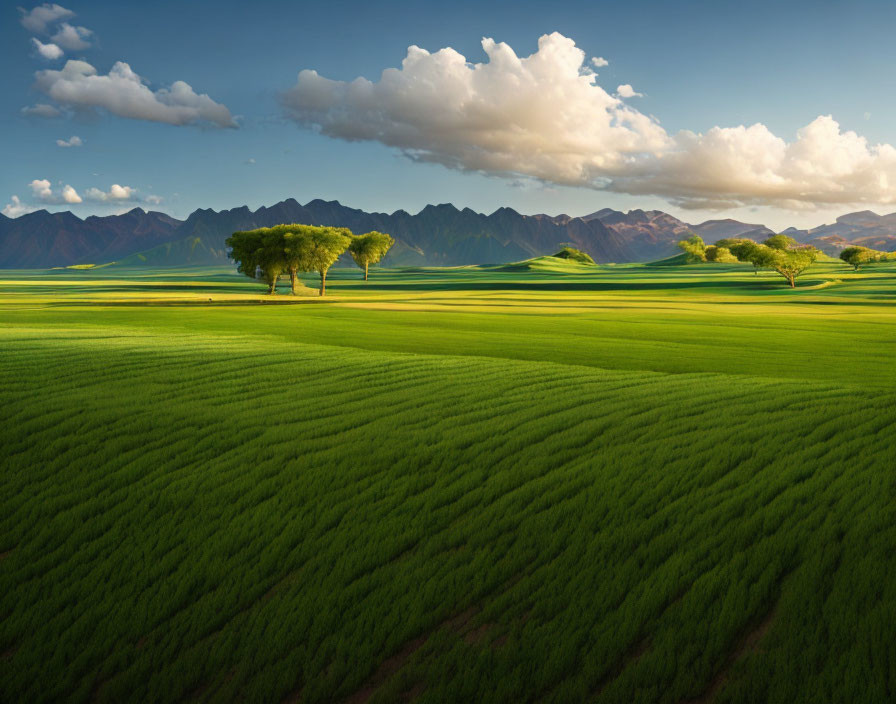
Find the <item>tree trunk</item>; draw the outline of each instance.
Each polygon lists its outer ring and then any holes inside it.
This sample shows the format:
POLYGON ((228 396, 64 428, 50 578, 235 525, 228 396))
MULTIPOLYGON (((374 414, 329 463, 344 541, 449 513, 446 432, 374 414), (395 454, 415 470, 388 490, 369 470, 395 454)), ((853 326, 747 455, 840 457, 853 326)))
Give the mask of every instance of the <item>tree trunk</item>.
POLYGON ((327 271, 323 269, 320 273, 321 279, 320 291, 319 295, 322 297, 325 296, 326 284, 326 275, 327 271))
POLYGON ((792 275, 791 277, 788 277, 788 278, 791 288, 795 288, 795 279, 792 275))
POLYGON ((270 283, 269 294, 270 295, 272 295, 276 293, 276 291, 277 277, 273 277, 270 283))
POLYGON ((364 273, 364 281, 366 282, 368 279, 368 264, 365 260, 364 273))
POLYGON ((290 271, 291 289, 292 295, 297 295, 297 273, 294 269, 290 271))

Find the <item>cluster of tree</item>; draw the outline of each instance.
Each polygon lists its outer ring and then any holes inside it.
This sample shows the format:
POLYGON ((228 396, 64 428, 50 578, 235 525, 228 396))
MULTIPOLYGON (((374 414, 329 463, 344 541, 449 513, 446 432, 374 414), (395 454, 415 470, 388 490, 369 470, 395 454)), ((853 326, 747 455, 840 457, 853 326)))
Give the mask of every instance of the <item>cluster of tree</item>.
POLYGON ((564 245, 558 252, 551 256, 587 264, 596 264, 593 258, 585 252, 567 245, 564 245))
POLYGON ((713 245, 707 246, 699 236, 693 235, 677 244, 692 261, 733 262, 738 261, 752 264, 757 274, 760 269, 768 269, 776 272, 785 278, 791 287, 795 287, 795 279, 815 262, 820 251, 810 245, 801 245, 792 238, 785 235, 773 235, 761 243, 748 239, 729 238, 719 240, 713 245))
POLYGON ((325 296, 327 271, 347 249, 356 263, 364 272, 364 281, 368 279, 368 265, 379 263, 395 242, 390 235, 374 231, 356 237, 348 228, 326 227, 296 224, 284 225, 234 232, 226 241, 230 256, 238 265, 238 271, 254 279, 263 279, 268 285, 270 294, 275 294, 277 282, 282 275, 289 274, 292 293, 297 294, 298 272, 317 272, 320 277, 320 295, 325 296))
POLYGON ((885 252, 859 246, 851 246, 842 250, 839 256, 841 260, 854 267, 856 271, 864 264, 875 262, 882 262, 896 260, 896 252, 885 252))
POLYGON ((678 245, 687 255, 689 261, 694 262, 707 262, 730 263, 737 262, 738 260, 727 247, 718 245, 707 245, 699 235, 693 234, 690 237, 679 242, 678 245))

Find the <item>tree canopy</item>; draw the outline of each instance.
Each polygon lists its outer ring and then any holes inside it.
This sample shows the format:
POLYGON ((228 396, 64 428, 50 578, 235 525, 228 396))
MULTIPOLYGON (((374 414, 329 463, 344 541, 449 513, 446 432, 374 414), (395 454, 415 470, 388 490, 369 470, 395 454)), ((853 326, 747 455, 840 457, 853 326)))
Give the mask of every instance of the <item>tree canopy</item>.
POLYGON ((686 253, 690 262, 699 262, 706 261, 706 246, 704 241, 698 234, 691 234, 688 238, 678 242, 678 247, 686 253))
POLYGON ((356 264, 364 270, 364 280, 368 281, 368 265, 379 263, 393 245, 395 241, 390 235, 376 231, 372 231, 352 238, 348 250, 356 264))
POLYGON ((297 276, 300 271, 316 271, 321 277, 320 296, 325 295, 326 274, 330 267, 348 247, 351 241, 351 232, 346 228, 325 227, 296 224, 290 224, 233 233, 226 241, 230 256, 238 265, 238 270, 251 278, 261 278, 269 284, 269 294, 275 293, 277 280, 284 272, 288 272, 291 278, 292 292, 296 294, 297 276))
POLYGON ((748 239, 733 239, 721 240, 716 243, 717 247, 723 246, 740 261, 751 263, 757 272, 761 269, 769 269, 775 271, 786 279, 791 287, 795 287, 795 279, 815 262, 820 251, 811 246, 798 244, 792 237, 780 234, 769 237, 761 244, 748 239))
POLYGON ((264 280, 269 286, 269 293, 274 294, 277 280, 286 268, 285 254, 279 244, 280 236, 269 228, 263 228, 255 230, 234 232, 224 243, 230 249, 229 256, 237 262, 239 272, 251 278, 264 280))
POLYGON ((316 271, 320 276, 320 296, 324 296, 326 291, 326 278, 329 268, 350 245, 352 232, 346 228, 320 227, 299 235, 299 246, 306 271, 316 271))
POLYGON ((786 251, 791 250, 798 246, 797 242, 794 238, 781 234, 769 236, 763 243, 764 245, 773 249, 781 251, 786 251))
POLYGON ((864 264, 874 262, 881 262, 896 259, 896 253, 880 251, 860 246, 851 246, 842 250, 839 255, 839 258, 849 265, 853 266, 856 271, 864 264))
POLYGON ((695 234, 677 244, 687 254, 690 261, 730 262, 737 261, 752 263, 757 274, 760 269, 769 269, 775 271, 786 279, 791 287, 795 287, 795 279, 815 262, 820 251, 810 245, 801 245, 789 236, 781 234, 771 236, 761 243, 745 238, 727 238, 718 240, 714 245, 707 246, 699 236, 695 234))
POLYGON ((727 247, 716 245, 708 245, 704 251, 706 261, 721 263, 730 263, 737 262, 738 260, 727 247))
POLYGON ((771 268, 787 279, 791 287, 795 287, 795 279, 811 266, 816 260, 820 250, 810 246, 798 246, 785 249, 780 249, 776 247, 768 247, 775 252, 772 258, 771 268))

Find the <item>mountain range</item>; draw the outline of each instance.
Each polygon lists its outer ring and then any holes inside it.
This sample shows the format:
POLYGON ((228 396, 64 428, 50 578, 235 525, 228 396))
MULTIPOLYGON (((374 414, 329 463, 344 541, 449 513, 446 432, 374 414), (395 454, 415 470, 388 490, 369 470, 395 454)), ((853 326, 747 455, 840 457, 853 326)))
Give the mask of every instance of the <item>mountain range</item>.
MULTIPOLYGON (((342 205, 337 201, 313 200, 304 205, 292 198, 252 211, 246 206, 226 210, 198 209, 183 222, 160 212, 146 212, 138 207, 122 215, 78 217, 70 212, 50 213, 43 209, 11 219, 0 214, 0 268, 43 268, 115 261, 124 265, 185 266, 228 262, 224 240, 234 231, 285 223, 344 226, 357 233, 376 230, 390 233, 397 241, 384 263, 390 265, 455 265, 511 262, 552 253, 565 243, 587 252, 599 262, 649 261, 677 253, 676 242, 694 232, 710 243, 724 237, 746 237, 761 240, 775 232, 765 226, 726 219, 690 224, 659 210, 632 210, 624 212, 606 208, 578 218, 567 215, 525 215, 505 206, 488 215, 446 204, 430 205, 413 215, 401 209, 392 213, 370 213, 342 205)), ((841 216, 834 223, 807 230, 789 229, 784 233, 834 254, 851 243, 896 252, 896 213, 882 216, 866 210, 841 216)))

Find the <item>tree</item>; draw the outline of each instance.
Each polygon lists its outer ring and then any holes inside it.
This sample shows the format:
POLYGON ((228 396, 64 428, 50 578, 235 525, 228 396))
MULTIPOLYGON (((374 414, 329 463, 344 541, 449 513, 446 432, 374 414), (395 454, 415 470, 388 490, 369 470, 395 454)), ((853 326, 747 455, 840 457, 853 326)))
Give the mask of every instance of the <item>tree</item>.
POLYGON ((255 280, 258 269, 258 260, 257 253, 261 246, 261 236, 258 230, 252 231, 236 231, 224 243, 229 249, 228 256, 236 262, 238 272, 255 280))
POLYGON ((738 260, 727 247, 716 245, 707 246, 705 249, 705 257, 707 262, 726 263, 737 262, 738 260))
POLYGON ((293 235, 295 242, 291 243, 290 247, 294 248, 295 254, 302 270, 318 272, 321 279, 320 296, 324 296, 326 291, 326 276, 328 270, 340 255, 344 253, 351 243, 351 231, 346 228, 304 226, 299 228, 293 235))
POLYGON ((795 287, 795 279, 815 262, 819 253, 816 248, 806 245, 799 245, 794 239, 784 235, 773 235, 760 244, 747 239, 739 239, 721 240, 716 243, 717 247, 723 244, 727 245, 729 250, 738 260, 752 263, 757 274, 760 269, 772 269, 787 279, 791 287, 795 287))
POLYGON ((896 257, 893 253, 879 251, 864 247, 858 246, 852 246, 846 248, 840 252, 839 258, 853 267, 857 271, 862 264, 874 262, 881 262, 890 260, 896 257))
POLYGON ((764 241, 764 245, 773 249, 781 251, 785 251, 790 250, 797 246, 796 240, 788 236, 781 234, 771 236, 764 241))
MULTIPOLYGON (((757 256, 765 258, 770 262, 769 268, 773 269, 782 276, 786 278, 791 287, 795 289, 795 279, 812 265, 816 260, 820 251, 811 246, 791 246, 787 248, 773 247, 768 244, 769 240, 775 240, 775 244, 779 245, 782 240, 776 239, 784 236, 778 235, 770 238, 762 245, 758 247, 757 256), (766 252, 771 252, 770 257, 766 252), (762 253, 763 247, 766 253, 762 253)), ((792 238, 786 238, 792 242, 792 238)))
POLYGON ((778 258, 777 255, 778 251, 763 244, 756 244, 752 247, 747 249, 747 259, 754 267, 754 271, 758 274, 759 269, 774 269, 778 258))
POLYGON ((688 260, 692 262, 702 261, 706 261, 705 243, 701 237, 697 234, 693 234, 684 240, 678 242, 678 247, 684 251, 688 256, 688 260))
POLYGON ((269 285, 269 294, 275 294, 277 281, 282 273, 287 270, 287 263, 284 248, 284 234, 276 228, 260 228, 260 247, 256 253, 259 268, 262 273, 262 277, 269 285))
POLYGON ((283 243, 287 271, 290 277, 291 287, 291 293, 297 296, 298 272, 303 271, 313 271, 312 264, 309 259, 310 246, 308 239, 311 231, 316 228, 312 226, 295 224, 280 226, 284 230, 283 243))
POLYGON ((760 268, 767 268, 771 263, 771 257, 763 255, 759 250, 759 246, 755 241, 748 239, 733 238, 720 240, 716 243, 716 246, 725 246, 738 261, 751 263, 754 267, 754 273, 758 274, 760 268))
POLYGON ((395 242, 390 235, 376 231, 372 231, 365 234, 353 237, 348 247, 349 252, 357 265, 364 270, 364 280, 368 281, 368 265, 379 263, 395 242))

